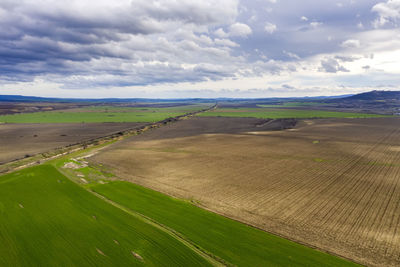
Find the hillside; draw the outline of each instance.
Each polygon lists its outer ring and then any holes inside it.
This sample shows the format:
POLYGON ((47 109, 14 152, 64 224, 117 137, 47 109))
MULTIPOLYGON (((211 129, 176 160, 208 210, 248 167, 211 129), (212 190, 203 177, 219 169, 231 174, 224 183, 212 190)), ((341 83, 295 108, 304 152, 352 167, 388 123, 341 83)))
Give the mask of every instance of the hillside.
POLYGON ((379 91, 375 90, 373 91, 367 92, 354 95, 349 97, 343 98, 340 100, 357 100, 378 101, 387 100, 396 101, 400 101, 400 91, 379 91))
POLYGON ((375 90, 368 92, 362 93, 351 96, 338 99, 332 99, 323 101, 324 103, 329 105, 329 106, 344 110, 350 110, 360 112, 366 112, 379 114, 392 115, 398 115, 400 111, 400 91, 379 91, 375 90))

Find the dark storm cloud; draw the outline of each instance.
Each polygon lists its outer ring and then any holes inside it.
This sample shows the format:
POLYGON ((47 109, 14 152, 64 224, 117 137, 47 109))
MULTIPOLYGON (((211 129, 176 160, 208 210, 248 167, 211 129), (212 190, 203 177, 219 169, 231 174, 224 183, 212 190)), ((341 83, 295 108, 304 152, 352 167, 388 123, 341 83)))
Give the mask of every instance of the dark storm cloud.
POLYGON ((60 1, 52 0, 1 0, 0 5, 0 82, 31 81, 38 77, 46 81, 58 83, 65 88, 149 85, 167 83, 215 81, 227 78, 254 77, 289 74, 308 69, 308 59, 323 54, 316 62, 320 72, 337 73, 350 71, 343 65, 360 60, 360 56, 350 55, 362 47, 363 43, 356 39, 354 35, 380 27, 395 27, 399 16, 389 11, 398 8, 398 0, 354 0, 332 1, 305 0, 301 2, 290 0, 265 1, 213 0, 195 1, 191 0, 161 1, 138 0, 99 1, 79 0, 60 1))
MULTIPOLYGON (((221 1, 222 7, 211 6, 212 2, 180 1, 161 1, 157 4, 150 1, 122 1, 118 4, 98 3, 86 1, 16 1, 5 1, 0 3, 0 70, 3 78, 9 76, 19 77, 24 80, 29 80, 38 75, 56 74, 60 76, 76 74, 80 75, 89 72, 91 68, 94 74, 100 73, 100 68, 92 64, 93 60, 108 59, 112 58, 117 59, 109 70, 104 68, 104 72, 116 74, 120 76, 131 76, 132 83, 121 81, 121 84, 140 84, 164 82, 178 82, 182 75, 174 79, 175 72, 170 73, 171 69, 150 64, 146 64, 147 61, 174 61, 178 64, 188 63, 176 57, 183 44, 168 36, 178 29, 187 27, 189 31, 216 24, 233 22, 237 12, 236 1, 221 1), (149 68, 144 73, 139 69, 129 69, 129 64, 141 61, 149 68), (87 66, 71 63, 87 62, 87 66), (151 54, 160 56, 155 58, 151 54)), ((199 67, 193 70, 189 79, 182 79, 192 81, 205 79, 204 75, 214 80, 220 72, 203 70, 199 67), (199 75, 196 80, 193 75, 199 75)), ((201 50, 198 44, 194 43, 194 50, 201 50)), ((216 49, 215 53, 224 53, 222 49, 216 49)), ((207 53, 212 55, 212 50, 207 53)))

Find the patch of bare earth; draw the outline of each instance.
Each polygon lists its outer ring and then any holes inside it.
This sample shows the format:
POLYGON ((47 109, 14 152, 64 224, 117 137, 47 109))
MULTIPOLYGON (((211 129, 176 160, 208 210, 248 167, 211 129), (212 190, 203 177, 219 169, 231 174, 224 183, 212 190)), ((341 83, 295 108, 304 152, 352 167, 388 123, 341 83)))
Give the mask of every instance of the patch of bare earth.
POLYGON ((143 261, 143 258, 137 253, 133 251, 131 251, 132 255, 136 258, 141 261, 143 261))
POLYGON ((101 249, 96 248, 96 251, 100 254, 104 256, 106 256, 103 251, 99 250, 101 249))
POLYGON ((179 197, 194 199, 208 209, 286 237, 341 255, 371 266, 398 266, 400 262, 400 152, 397 148, 400 143, 400 118, 360 119, 335 119, 315 120, 310 123, 300 123, 295 131, 281 131, 269 132, 265 129, 256 127, 260 123, 253 119, 195 118, 190 120, 181 121, 114 144, 90 159, 111 166, 119 177, 156 190, 179 197))
POLYGON ((64 164, 63 168, 72 169, 77 169, 81 168, 81 166, 73 162, 68 162, 64 164))

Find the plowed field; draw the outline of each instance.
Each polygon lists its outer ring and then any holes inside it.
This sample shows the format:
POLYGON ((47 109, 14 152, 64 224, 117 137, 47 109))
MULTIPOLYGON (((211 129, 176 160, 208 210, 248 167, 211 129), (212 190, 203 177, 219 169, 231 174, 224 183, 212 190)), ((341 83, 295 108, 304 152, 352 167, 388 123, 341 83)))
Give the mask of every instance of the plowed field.
POLYGON ((86 124, 82 123, 68 124, 31 124, 0 124, 0 164, 32 155, 45 152, 54 149, 96 138, 128 129, 139 127, 146 124, 142 123, 98 123, 86 124))
POLYGON ((111 146, 95 156, 92 160, 111 166, 119 177, 171 195, 195 200, 203 207, 297 241, 373 266, 399 266, 400 257, 400 120, 396 118, 346 119, 327 119, 300 122, 294 129, 282 131, 266 131, 268 127, 256 127, 255 119, 233 118, 192 118, 123 141, 111 146))

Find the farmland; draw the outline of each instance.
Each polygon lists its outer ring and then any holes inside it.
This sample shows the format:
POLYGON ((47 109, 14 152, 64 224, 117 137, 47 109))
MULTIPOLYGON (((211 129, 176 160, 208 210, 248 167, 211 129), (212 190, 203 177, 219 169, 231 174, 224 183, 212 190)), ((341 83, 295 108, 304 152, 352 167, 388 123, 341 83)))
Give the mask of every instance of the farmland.
POLYGON ((286 107, 308 107, 323 106, 327 105, 327 104, 319 102, 285 102, 281 103, 278 103, 274 105, 260 104, 261 105, 257 105, 262 108, 267 108, 286 107))
POLYGON ((400 259, 400 203, 400 147, 399 117, 388 115, 344 111, 329 104, 313 102, 263 102, 246 101, 220 103, 214 108, 213 104, 157 103, 128 103, 84 105, 54 105, 54 111, 32 112, 1 116, 5 123, 0 123, 0 160, 7 163, 3 170, 11 170, 28 162, 40 165, 0 176, 0 266, 52 265, 60 260, 67 265, 96 266, 152 265, 185 266, 219 264, 243 266, 353 266, 355 262, 371 266, 396 266, 400 259), (196 112, 213 106, 210 110, 187 117, 169 120, 152 125, 152 121, 196 112), (72 152, 41 164, 40 154, 54 155, 68 149, 72 152), (84 145, 95 138, 103 142, 92 142, 92 146, 84 145), (74 142, 79 149, 66 148, 74 142), (13 162, 7 162, 25 156, 29 158, 13 162))
POLYGON ((398 200, 400 196, 400 147, 399 118, 328 119, 300 121, 295 128, 284 131, 269 131, 257 126, 257 119, 196 117, 190 120, 182 121, 113 145, 93 157, 90 162, 109 166, 119 178, 181 198, 190 199, 202 207, 280 235, 372 266, 396 266, 399 261, 400 235, 400 208, 398 200), (223 120, 227 120, 223 127, 219 128, 223 120))
POLYGON ((115 105, 78 106, 75 104, 69 104, 58 105, 30 104, 29 107, 37 107, 65 108, 63 110, 40 112, 21 113, 12 115, 6 115, 0 116, 0 163, 3 163, 64 147, 70 145, 130 129, 139 128, 151 122, 160 121, 164 119, 198 111, 210 107, 210 104, 189 104, 185 105, 181 103, 174 104, 168 103, 138 104, 130 106, 113 104, 115 105))
MULTIPOLYGON (((0 262, 0 266, 46 266, 61 262, 66 265, 93 266, 120 266, 143 265, 170 266, 203 266, 225 264, 233 264, 241 266, 253 265, 328 266, 357 266, 352 262, 318 251, 259 230, 199 208, 187 201, 172 198, 162 194, 127 182, 90 180, 81 187, 67 178, 54 167, 56 167, 73 179, 73 174, 82 173, 88 178, 90 173, 102 175, 99 171, 90 167, 67 169, 64 164, 79 161, 65 157, 42 165, 0 176, 0 262), (83 188, 85 187, 105 197, 101 198, 83 188)), ((76 152, 70 156, 78 156, 83 152, 76 152)))
POLYGON ((25 123, 19 124, 0 124, 0 163, 3 163, 40 153, 45 153, 49 151, 103 136, 128 129, 142 127, 145 123, 92 123, 88 124, 84 123, 59 123, 55 124, 41 123, 39 124, 25 123))
POLYGON ((6 175, 0 177, 0 266, 50 266, 54 265, 77 266, 128 266, 137 265, 180 266, 211 265, 206 260, 170 235, 147 223, 107 203, 83 189, 66 178, 53 167, 48 165, 42 165, 6 175))
POLYGON ((108 106, 80 108, 72 110, 56 111, 40 112, 5 115, 0 116, 0 123, 92 123, 115 122, 157 122, 169 118, 200 110, 209 107, 206 105, 196 105, 192 106, 188 106, 167 108, 138 108, 122 107, 108 106))
POLYGON ((157 221, 181 233, 201 247, 230 263, 239 266, 295 266, 299 265, 318 266, 353 266, 356 265, 341 259, 295 243, 212 213, 199 208, 186 201, 171 198, 160 193, 126 182, 117 181, 104 184, 96 184, 92 189, 108 198, 157 221))
MULTIPOLYGON (((271 108, 272 106, 265 107, 261 104, 262 108, 221 108, 213 110, 208 111, 197 115, 199 116, 208 117, 249 117, 270 119, 289 118, 354 118, 366 118, 385 117, 385 115, 374 114, 360 113, 345 112, 335 111, 313 110, 293 109, 275 108, 271 108)), ((296 107, 300 107, 297 105, 291 105, 296 107)), ((285 108, 290 106, 286 105, 285 108)))

